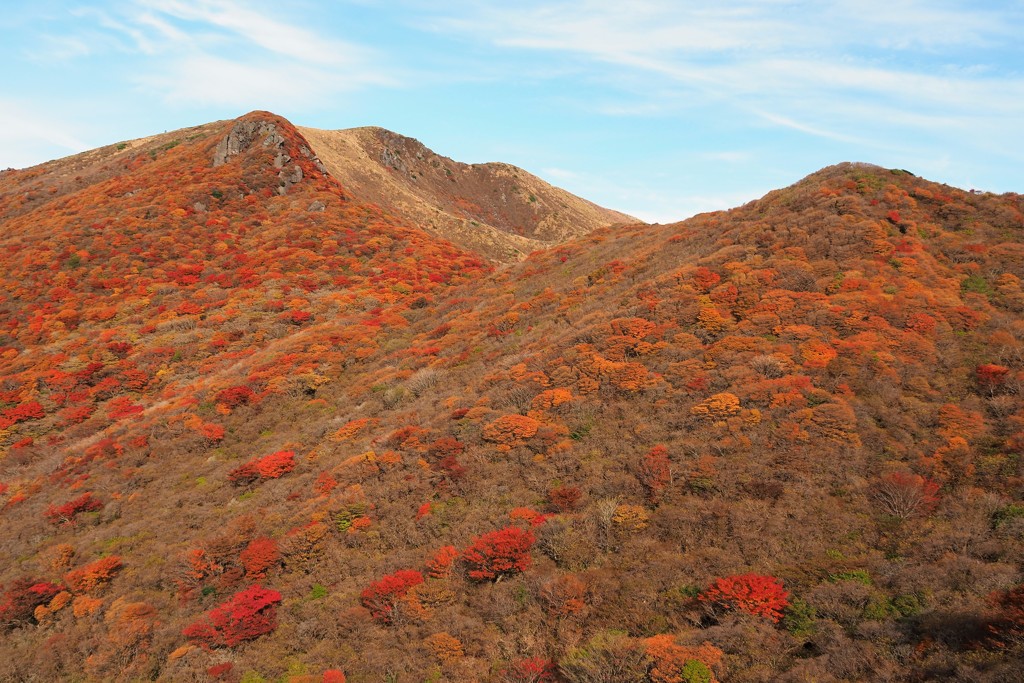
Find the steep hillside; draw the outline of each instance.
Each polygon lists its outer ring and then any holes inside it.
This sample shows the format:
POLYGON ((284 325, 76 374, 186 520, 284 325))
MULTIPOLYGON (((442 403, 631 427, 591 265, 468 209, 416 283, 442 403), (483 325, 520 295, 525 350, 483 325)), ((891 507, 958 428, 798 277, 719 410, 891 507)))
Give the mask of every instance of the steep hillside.
POLYGON ((117 176, 53 195, 45 212, 22 212, 26 182, 44 196, 53 182, 47 173, 3 175, 3 418, 0 536, 10 561, 0 569, 0 678, 8 680, 570 681, 1002 681, 1022 679, 1024 532, 1024 197, 967 193, 888 169, 850 164, 831 167, 746 206, 670 225, 603 228, 499 270, 352 198, 318 169, 314 143, 277 117, 258 113, 162 151, 160 140, 118 158, 117 176))
POLYGON ((598 206, 551 185, 521 169, 504 163, 464 164, 436 154, 416 140, 379 128, 370 127, 330 131, 307 128, 299 129, 334 177, 360 200, 375 203, 391 213, 404 216, 422 228, 477 253, 502 262, 520 260, 533 250, 548 247, 612 224, 637 222, 635 218, 598 206))

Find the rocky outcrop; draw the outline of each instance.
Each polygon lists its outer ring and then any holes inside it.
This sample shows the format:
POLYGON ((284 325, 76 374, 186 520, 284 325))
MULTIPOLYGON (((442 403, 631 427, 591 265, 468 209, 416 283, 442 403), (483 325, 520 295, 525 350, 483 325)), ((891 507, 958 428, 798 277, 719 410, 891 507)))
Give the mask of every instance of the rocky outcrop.
POLYGON ((258 138, 263 137, 263 147, 274 146, 283 150, 284 138, 278 133, 276 124, 268 122, 241 119, 236 121, 226 137, 222 139, 216 148, 213 161, 214 167, 222 165, 235 156, 247 150, 258 138))
MULTIPOLYGON (((286 140, 275 122, 243 118, 236 121, 229 132, 218 144, 214 152, 213 165, 216 167, 227 163, 234 157, 245 152, 255 144, 259 144, 273 155, 273 166, 278 172, 279 184, 277 188, 278 194, 285 195, 291 187, 303 179, 304 173, 300 165, 296 163, 286 149, 286 140)), ((316 169, 325 175, 329 174, 321 161, 307 146, 301 145, 298 152, 308 159, 316 169)))

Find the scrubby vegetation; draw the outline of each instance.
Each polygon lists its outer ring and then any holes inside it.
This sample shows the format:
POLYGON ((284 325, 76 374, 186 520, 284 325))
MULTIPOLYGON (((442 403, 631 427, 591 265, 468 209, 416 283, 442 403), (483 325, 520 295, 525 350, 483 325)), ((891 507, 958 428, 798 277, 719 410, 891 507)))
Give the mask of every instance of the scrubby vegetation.
POLYGON ((392 680, 513 681, 1013 680, 1021 678, 1024 577, 1024 198, 965 192, 873 166, 834 166, 745 206, 672 225, 607 228, 499 270, 359 201, 322 173, 302 137, 282 119, 258 112, 244 120, 273 126, 221 166, 211 162, 234 122, 198 128, 172 147, 163 139, 78 160, 80 176, 60 175, 72 161, 1 175, 0 372, 0 539, 9 562, 0 567, 0 679, 388 681, 392 680))

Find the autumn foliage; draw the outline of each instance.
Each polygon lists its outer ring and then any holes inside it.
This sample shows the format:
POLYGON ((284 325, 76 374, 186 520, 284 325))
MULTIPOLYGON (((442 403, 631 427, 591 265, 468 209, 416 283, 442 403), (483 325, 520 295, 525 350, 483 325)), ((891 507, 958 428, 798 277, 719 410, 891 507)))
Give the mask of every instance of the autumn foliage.
POLYGON ((384 624, 389 624, 393 622, 396 608, 399 599, 406 595, 411 588, 423 583, 424 579, 420 572, 412 570, 400 570, 392 574, 386 575, 368 586, 360 593, 360 601, 374 619, 384 624))
POLYGON ((123 566, 120 556, 109 556, 95 561, 78 569, 68 572, 65 576, 66 583, 75 593, 89 593, 108 584, 120 571, 123 566))
POLYGON ((228 479, 237 486, 246 486, 251 485, 262 480, 279 478, 295 468, 294 451, 279 451, 248 462, 228 472, 228 479))
POLYGON ((537 420, 527 416, 514 414, 504 416, 487 425, 483 431, 483 438, 488 441, 496 443, 499 447, 508 448, 521 445, 528 439, 537 434, 540 424, 537 420))
POLYGON ((194 623, 183 630, 183 635, 193 642, 205 648, 226 647, 234 647, 246 641, 253 640, 274 630, 277 625, 277 606, 282 600, 279 592, 254 585, 234 595, 226 602, 207 613, 203 619, 194 623))
POLYGON ((698 598, 707 604, 728 609, 736 609, 767 618, 775 622, 780 620, 787 605, 789 593, 784 589, 780 580, 775 577, 755 574, 743 574, 716 579, 698 598))
POLYGON ((52 524, 61 525, 70 525, 74 523, 78 515, 88 512, 94 512, 103 508, 103 502, 94 497, 92 493, 86 493, 59 506, 49 506, 46 511, 46 517, 52 524))
POLYGON ((264 577, 266 573, 278 563, 281 557, 277 542, 264 536, 251 541, 239 555, 239 559, 243 566, 247 577, 257 579, 264 577))
POLYGON ((490 532, 479 537, 462 553, 462 561, 466 565, 469 578, 479 581, 491 580, 495 581, 507 576, 525 571, 530 567, 532 559, 529 553, 535 541, 534 533, 515 527, 507 527, 500 530, 490 532))
MULTIPOLYGON (((254 115, 0 174, 0 535, 8 561, 0 566, 0 655, 0 679, 22 680, 200 680, 212 669, 224 679, 313 680, 343 664, 351 680, 377 680, 390 669, 404 680, 710 681, 715 676, 755 680, 1024 680, 1018 593, 1024 482, 1024 202, 1020 195, 961 191, 894 170, 849 163, 828 169, 740 208, 669 224, 607 227, 498 269, 367 203, 324 173, 303 133, 271 114, 254 115), (239 154, 213 164, 229 133, 239 154), (281 595, 249 585, 272 579, 281 595), (747 567, 774 572, 720 577, 747 567)), ((384 139, 389 174, 411 177, 414 159, 398 136, 384 139)), ((454 202, 472 181, 437 158, 445 201, 454 202)), ((529 197, 530 178, 509 172, 483 194, 529 197)), ((468 214, 486 220, 489 207, 464 205, 468 214)))
POLYGON ((63 590, 60 586, 46 581, 39 581, 28 578, 21 578, 6 586, 0 596, 0 627, 8 628, 22 624, 33 620, 36 608, 47 603, 63 590))

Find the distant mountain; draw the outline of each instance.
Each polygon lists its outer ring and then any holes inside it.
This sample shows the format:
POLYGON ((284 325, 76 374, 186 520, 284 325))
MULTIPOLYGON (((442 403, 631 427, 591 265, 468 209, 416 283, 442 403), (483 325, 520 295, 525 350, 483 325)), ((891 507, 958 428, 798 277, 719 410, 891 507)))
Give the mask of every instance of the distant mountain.
MULTIPOLYGON (((738 208, 667 225, 619 224, 596 228, 503 266, 422 228, 407 206, 443 206, 429 153, 373 128, 334 136, 382 138, 384 143, 344 143, 366 185, 344 180, 326 145, 272 113, 255 112, 241 118, 113 146, 0 177, 0 550, 0 680, 560 681, 1010 681, 1024 678, 1024 196, 965 192, 894 169, 844 162, 738 208)), ((527 235, 557 235, 517 223, 527 235)))
POLYGON ((416 140, 377 127, 329 131, 299 127, 334 178, 361 200, 371 202, 467 249, 499 261, 518 261, 534 250, 548 247, 610 224, 639 222, 633 217, 598 206, 551 185, 517 167, 505 163, 464 164, 436 154, 416 140))

